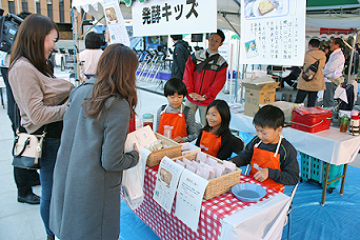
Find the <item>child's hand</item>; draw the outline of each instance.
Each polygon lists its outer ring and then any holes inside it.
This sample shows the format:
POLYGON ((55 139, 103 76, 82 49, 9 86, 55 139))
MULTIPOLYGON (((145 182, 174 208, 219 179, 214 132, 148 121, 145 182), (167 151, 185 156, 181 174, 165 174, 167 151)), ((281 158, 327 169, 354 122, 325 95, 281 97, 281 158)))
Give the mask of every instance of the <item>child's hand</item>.
POLYGON ((258 170, 254 176, 255 180, 262 182, 268 178, 268 168, 263 168, 259 170, 259 172, 258 170))
POLYGON ((182 137, 179 136, 173 139, 173 140, 178 143, 184 143, 185 142, 182 137))

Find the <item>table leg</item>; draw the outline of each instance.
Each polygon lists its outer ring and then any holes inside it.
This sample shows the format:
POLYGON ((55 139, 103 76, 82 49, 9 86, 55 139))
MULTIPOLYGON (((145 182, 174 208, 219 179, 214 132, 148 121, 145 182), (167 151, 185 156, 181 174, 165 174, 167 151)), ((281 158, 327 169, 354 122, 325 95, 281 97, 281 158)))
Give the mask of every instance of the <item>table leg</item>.
POLYGON ((330 164, 325 162, 323 163, 326 164, 326 168, 325 177, 323 185, 323 190, 322 194, 321 205, 324 206, 325 202, 326 193, 327 189, 328 181, 330 166, 330 164))
POLYGON ((341 184, 340 195, 343 195, 344 188, 346 175, 347 171, 347 168, 348 164, 346 164, 344 165, 343 174, 342 182, 341 184))

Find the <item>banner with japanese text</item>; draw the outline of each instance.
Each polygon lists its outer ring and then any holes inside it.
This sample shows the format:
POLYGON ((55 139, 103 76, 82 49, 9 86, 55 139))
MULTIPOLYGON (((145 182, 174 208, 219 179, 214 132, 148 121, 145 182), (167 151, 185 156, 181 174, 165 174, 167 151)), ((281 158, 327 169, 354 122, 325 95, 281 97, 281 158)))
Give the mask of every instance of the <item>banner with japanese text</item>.
POLYGON ((242 64, 261 64, 280 65, 303 66, 305 51, 305 25, 306 1, 302 0, 241 0, 241 41, 240 60, 242 64))
POLYGON ((150 0, 145 2, 141 2, 137 1, 132 4, 132 11, 134 36, 147 36, 160 35, 183 34, 201 33, 212 32, 216 32, 217 26, 217 0, 150 0))

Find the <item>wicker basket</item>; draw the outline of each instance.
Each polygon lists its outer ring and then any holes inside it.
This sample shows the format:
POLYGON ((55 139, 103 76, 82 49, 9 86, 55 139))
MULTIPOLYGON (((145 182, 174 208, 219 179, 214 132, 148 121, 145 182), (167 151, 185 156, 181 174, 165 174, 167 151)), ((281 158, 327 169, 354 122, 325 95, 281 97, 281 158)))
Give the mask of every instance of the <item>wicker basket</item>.
POLYGON ((181 156, 181 145, 178 143, 170 139, 165 137, 159 133, 155 133, 157 139, 161 140, 163 145, 166 145, 166 148, 159 150, 151 152, 148 157, 146 162, 147 166, 152 167, 157 166, 160 162, 163 157, 166 156, 170 158, 181 156))
MULTIPOLYGON (((207 200, 218 196, 231 190, 231 187, 235 185, 236 184, 240 183, 241 171, 242 170, 238 168, 237 170, 231 173, 209 180, 208 184, 205 191, 203 198, 207 200)), ((193 162, 196 158, 196 154, 192 154, 192 155, 183 156, 183 157, 174 158, 171 160, 178 160, 182 161, 184 157, 189 160, 193 162)), ((223 161, 214 157, 210 156, 212 158, 221 163, 223 162, 223 161)))

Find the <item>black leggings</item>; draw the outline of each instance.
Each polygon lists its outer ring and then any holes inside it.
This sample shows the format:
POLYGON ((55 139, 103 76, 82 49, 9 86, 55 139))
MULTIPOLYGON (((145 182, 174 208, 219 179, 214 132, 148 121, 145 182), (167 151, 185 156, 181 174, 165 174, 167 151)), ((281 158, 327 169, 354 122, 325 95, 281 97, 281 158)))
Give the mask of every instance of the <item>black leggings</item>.
POLYGON ((296 98, 295 103, 303 103, 305 99, 306 95, 308 95, 307 107, 314 107, 316 102, 317 96, 317 90, 316 92, 310 91, 306 91, 298 89, 296 98))

